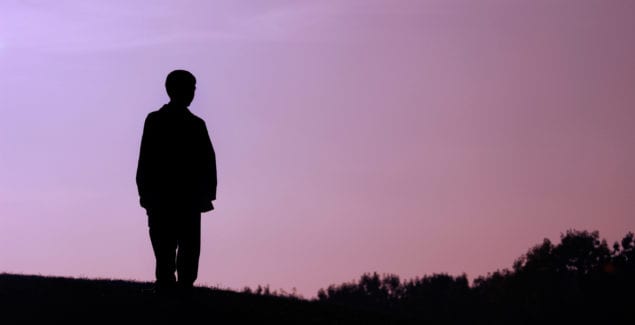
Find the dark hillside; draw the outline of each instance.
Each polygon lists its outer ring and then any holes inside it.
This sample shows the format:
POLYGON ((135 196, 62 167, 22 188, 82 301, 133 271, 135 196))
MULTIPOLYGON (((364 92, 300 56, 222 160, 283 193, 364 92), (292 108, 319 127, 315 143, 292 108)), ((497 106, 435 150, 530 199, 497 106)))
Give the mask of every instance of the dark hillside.
POLYGON ((391 324, 406 323, 429 324, 583 324, 635 324, 635 234, 628 232, 622 240, 610 245, 595 232, 570 230, 561 235, 559 244, 547 239, 531 248, 514 262, 512 269, 503 269, 475 279, 471 285, 466 275, 433 274, 411 279, 400 279, 397 275, 366 273, 357 281, 328 286, 318 292, 318 299, 310 301, 287 295, 270 294, 268 289, 240 293, 232 291, 198 287, 190 296, 151 294, 144 290, 150 287, 149 283, 106 280, 95 280, 0 274, 0 325, 32 323, 53 324, 64 323, 153 324, 226 323, 363 324, 391 324))
POLYGON ((352 308, 321 302, 285 297, 267 296, 198 287, 190 297, 168 296, 159 296, 146 292, 151 285, 146 283, 111 280, 97 280, 6 274, 0 275, 0 324, 24 324, 35 323, 42 324, 81 323, 91 324, 98 323, 118 324, 135 323, 143 324, 170 323, 178 324, 197 323, 254 323, 258 322, 310 324, 393 323, 397 321, 379 313, 362 312, 352 308))

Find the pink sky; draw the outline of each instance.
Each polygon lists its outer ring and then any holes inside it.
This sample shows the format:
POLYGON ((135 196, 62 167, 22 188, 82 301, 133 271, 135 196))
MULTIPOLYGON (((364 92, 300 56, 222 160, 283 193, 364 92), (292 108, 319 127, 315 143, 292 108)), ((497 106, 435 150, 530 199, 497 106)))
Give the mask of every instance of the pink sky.
POLYGON ((199 283, 239 289, 260 284, 313 296, 319 288, 358 278, 363 272, 390 272, 408 278, 436 272, 467 273, 470 279, 511 265, 513 260, 546 237, 555 240, 567 229, 597 230, 612 242, 635 229, 635 21, 635 1, 571 1, 423 1, 336 0, 328 1, 6 1, 0 5, 0 272, 152 280, 154 263, 144 212, 139 206, 134 178, 144 117, 167 101, 163 86, 165 75, 174 68, 187 68, 198 77, 197 95, 190 109, 206 120, 217 153, 219 186, 215 212, 205 214, 199 283))

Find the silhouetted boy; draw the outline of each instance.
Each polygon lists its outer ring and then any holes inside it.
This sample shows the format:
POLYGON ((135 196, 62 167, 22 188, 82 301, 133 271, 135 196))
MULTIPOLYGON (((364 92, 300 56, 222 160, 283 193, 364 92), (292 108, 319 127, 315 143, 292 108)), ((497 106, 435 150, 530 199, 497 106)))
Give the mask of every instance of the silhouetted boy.
POLYGON ((216 171, 215 153, 204 121, 189 111, 188 107, 194 98, 196 79, 190 72, 183 70, 175 70, 168 74, 165 85, 171 101, 156 111, 149 113, 145 121, 140 150, 136 179, 141 205, 147 212, 150 237, 156 261, 156 289, 161 290, 172 290, 177 284, 175 272, 178 273, 178 286, 190 290, 197 276, 200 248, 200 235, 201 213, 213 210, 212 201, 216 199, 217 176, 216 171))

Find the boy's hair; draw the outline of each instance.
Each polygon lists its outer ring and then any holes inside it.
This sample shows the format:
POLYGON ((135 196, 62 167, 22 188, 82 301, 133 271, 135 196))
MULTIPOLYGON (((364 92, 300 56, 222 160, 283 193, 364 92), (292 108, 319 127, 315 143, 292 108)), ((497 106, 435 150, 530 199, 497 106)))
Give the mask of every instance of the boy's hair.
POLYGON ((172 98, 176 95, 177 96, 185 90, 189 90, 194 87, 196 83, 196 79, 193 74, 188 71, 184 70, 174 70, 168 74, 165 83, 166 90, 170 98, 172 98))

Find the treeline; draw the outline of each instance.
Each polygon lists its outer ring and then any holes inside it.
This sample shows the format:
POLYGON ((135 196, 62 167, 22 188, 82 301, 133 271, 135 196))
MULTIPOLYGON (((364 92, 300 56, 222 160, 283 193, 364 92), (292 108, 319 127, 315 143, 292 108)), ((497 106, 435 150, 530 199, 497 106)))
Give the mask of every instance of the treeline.
POLYGON ((362 275, 358 281, 331 286, 318 292, 318 300, 366 310, 380 311, 397 316, 405 320, 439 323, 551 323, 555 321, 586 323, 635 323, 635 242, 633 233, 629 233, 620 241, 611 246, 595 232, 571 230, 561 235, 560 242, 555 245, 548 239, 532 248, 513 263, 512 269, 505 269, 477 278, 471 286, 466 275, 454 276, 439 274, 401 281, 397 275, 389 274, 380 275, 376 273, 362 275))

